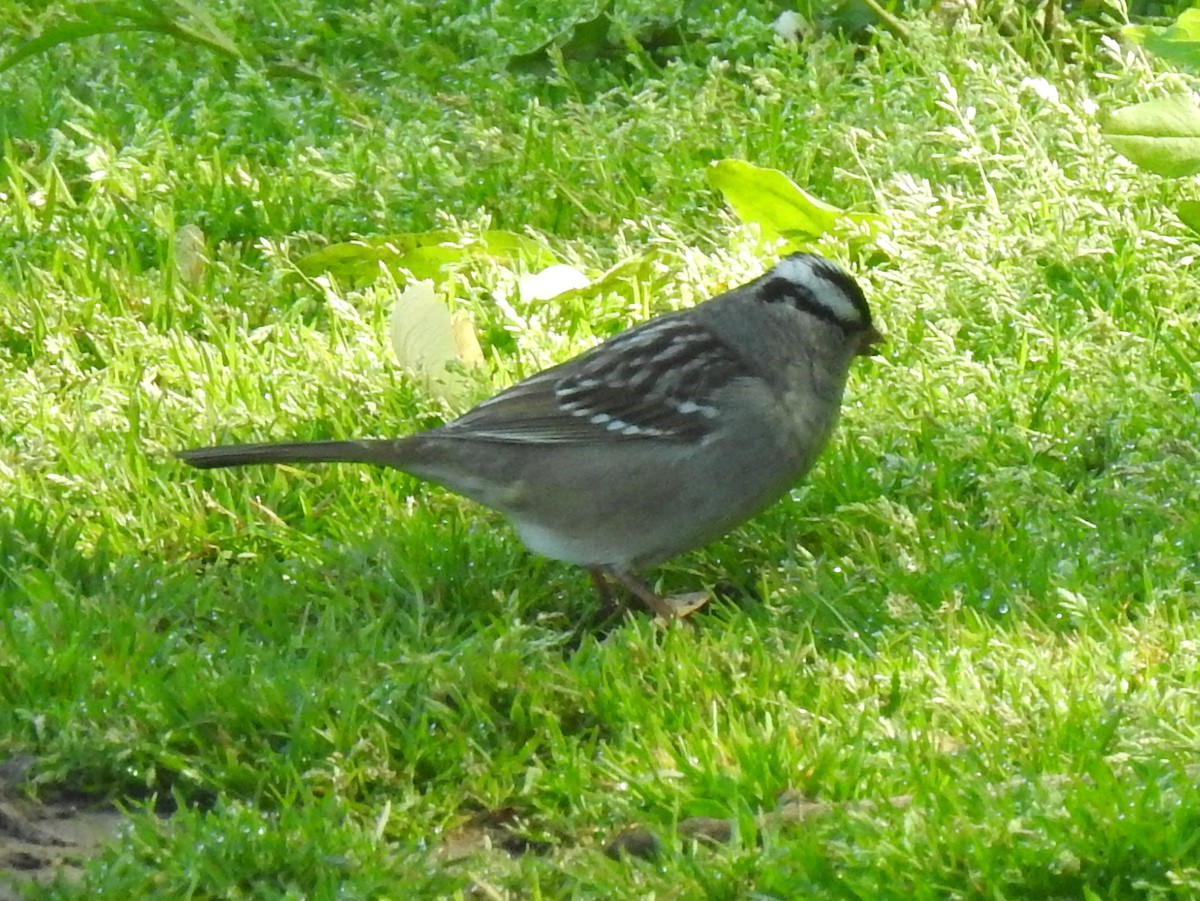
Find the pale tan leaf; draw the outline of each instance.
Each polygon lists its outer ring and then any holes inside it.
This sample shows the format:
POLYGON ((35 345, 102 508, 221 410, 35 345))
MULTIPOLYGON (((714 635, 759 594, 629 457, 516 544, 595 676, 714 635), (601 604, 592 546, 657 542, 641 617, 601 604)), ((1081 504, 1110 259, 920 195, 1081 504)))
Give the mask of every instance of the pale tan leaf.
POLYGON ((194 287, 202 281, 209 261, 205 235, 199 227, 193 224, 187 224, 177 230, 175 236, 175 247, 174 254, 176 271, 181 281, 190 287, 194 287))
POLYGON ((445 303, 436 296, 431 281, 423 280, 413 283, 400 294, 393 309, 390 330, 393 347, 399 364, 413 375, 421 379, 432 394, 453 404, 464 399, 471 389, 472 380, 463 372, 464 367, 478 366, 482 361, 482 353, 469 320, 460 315, 458 324, 445 303))
POLYGON ((588 277, 571 266, 564 264, 555 264, 530 275, 521 278, 519 282, 520 297, 524 300, 548 300, 569 291, 583 288, 589 285, 588 277))
POLYGON ((459 360, 468 368, 481 367, 485 362, 482 349, 479 343, 472 320, 464 313, 456 313, 452 318, 452 333, 459 360))

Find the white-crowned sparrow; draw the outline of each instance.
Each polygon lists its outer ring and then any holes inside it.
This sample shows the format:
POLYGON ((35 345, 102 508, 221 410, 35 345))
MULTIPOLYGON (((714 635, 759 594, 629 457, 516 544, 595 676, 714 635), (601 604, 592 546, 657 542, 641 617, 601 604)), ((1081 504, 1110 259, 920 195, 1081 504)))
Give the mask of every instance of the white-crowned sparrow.
POLYGON ((762 277, 685 311, 663 315, 620 334, 569 361, 529 377, 444 426, 397 439, 242 445, 187 450, 176 455, 193 466, 211 468, 257 463, 358 462, 393 467, 441 485, 507 515, 525 544, 536 553, 585 567, 605 597, 611 576, 662 617, 683 615, 703 603, 704 594, 663 599, 634 573, 710 541, 745 521, 786 492, 813 464, 836 422, 851 361, 881 341, 862 291, 852 277, 832 262, 810 253, 786 256, 762 277))

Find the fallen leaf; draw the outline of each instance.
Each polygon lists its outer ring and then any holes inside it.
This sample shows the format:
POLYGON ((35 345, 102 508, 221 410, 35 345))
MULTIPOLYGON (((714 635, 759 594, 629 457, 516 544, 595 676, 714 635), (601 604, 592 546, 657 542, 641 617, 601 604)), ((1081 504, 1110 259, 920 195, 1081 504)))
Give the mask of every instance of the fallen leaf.
POLYGON ((473 384, 465 369, 481 366, 483 355, 469 318, 462 314, 454 316, 445 303, 436 296, 431 281, 423 280, 413 283, 400 294, 393 309, 390 326, 390 335, 397 360, 404 369, 422 380, 431 394, 454 405, 466 398, 473 384))

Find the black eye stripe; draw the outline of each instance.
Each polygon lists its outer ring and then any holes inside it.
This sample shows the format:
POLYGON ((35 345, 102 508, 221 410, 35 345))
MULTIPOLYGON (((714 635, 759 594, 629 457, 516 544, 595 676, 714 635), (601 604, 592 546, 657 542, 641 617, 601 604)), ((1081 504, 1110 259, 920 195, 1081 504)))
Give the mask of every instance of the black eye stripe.
POLYGON ((871 326, 871 316, 866 299, 856 281, 841 268, 822 258, 809 254, 799 253, 781 261, 780 267, 766 274, 756 287, 763 301, 769 303, 787 303, 820 319, 835 325, 848 334, 861 331, 871 326), (795 273, 796 267, 787 262, 802 262, 806 264, 800 273, 795 273), (779 268, 784 268, 788 275, 779 274, 779 268))
POLYGON ((861 322, 845 322, 830 308, 816 299, 815 295, 806 287, 784 278, 771 278, 762 285, 763 299, 769 303, 788 303, 797 308, 809 313, 822 320, 838 326, 844 330, 859 327, 861 322))
POLYGON ((778 277, 766 279, 761 286, 761 292, 764 300, 769 303, 788 302, 799 305, 805 303, 816 303, 812 293, 808 288, 786 278, 778 277))

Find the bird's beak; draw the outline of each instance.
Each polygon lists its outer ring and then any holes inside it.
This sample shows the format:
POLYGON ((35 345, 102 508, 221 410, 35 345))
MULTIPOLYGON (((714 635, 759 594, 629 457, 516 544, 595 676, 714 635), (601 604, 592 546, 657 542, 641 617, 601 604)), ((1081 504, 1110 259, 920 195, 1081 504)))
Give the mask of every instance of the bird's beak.
POLYGON ((878 345, 885 343, 885 338, 881 332, 872 325, 861 337, 856 355, 869 356, 876 354, 878 350, 878 345))

